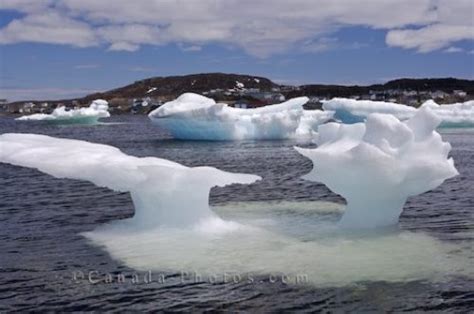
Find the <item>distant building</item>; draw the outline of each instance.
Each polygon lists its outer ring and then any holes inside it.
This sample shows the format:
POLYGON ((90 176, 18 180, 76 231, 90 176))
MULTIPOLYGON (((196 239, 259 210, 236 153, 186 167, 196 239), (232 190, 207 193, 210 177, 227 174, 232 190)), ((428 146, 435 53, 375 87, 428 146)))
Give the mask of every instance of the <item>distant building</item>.
POLYGON ((150 97, 145 97, 143 98, 137 98, 133 99, 131 108, 131 112, 135 114, 135 113, 139 113, 148 112, 153 108, 153 109, 158 107, 161 105, 161 101, 150 97))
POLYGON ((242 102, 240 103, 241 102, 236 102, 234 105, 235 108, 246 109, 247 109, 247 104, 242 102))
POLYGON ((403 96, 408 97, 412 97, 417 96, 417 92, 415 91, 409 90, 405 90, 407 91, 403 91, 403 96))
POLYGON ((285 101, 285 97, 284 95, 280 93, 266 92, 250 92, 246 91, 248 92, 244 95, 263 101, 263 102, 268 104, 285 101))
POLYGON ((416 107, 419 103, 420 102, 416 99, 413 98, 409 99, 406 103, 407 105, 416 107))
POLYGON ((0 99, 0 112, 7 112, 7 99, 0 99))
POLYGON ((249 88, 244 91, 247 93, 258 93, 260 92, 260 88, 249 88))
POLYGON ((448 96, 448 94, 442 91, 438 90, 434 92, 433 92, 430 94, 431 98, 436 99, 443 99, 448 96))
POLYGON ((32 102, 28 102, 23 105, 24 106, 20 109, 20 113, 33 113, 36 105, 32 102))
POLYGON ((15 103, 13 104, 9 104, 5 105, 6 109, 6 112, 14 114, 21 113, 22 105, 24 104, 19 103, 15 103))
POLYGON ((402 94, 402 90, 398 89, 388 89, 390 90, 386 90, 385 93, 391 96, 398 96, 402 94))
POLYGON ((461 90, 453 90, 453 95, 457 97, 464 98, 468 95, 467 94, 465 91, 461 90))
POLYGON ((219 94, 224 92, 224 90, 219 88, 215 89, 211 89, 209 92, 209 94, 219 94))
POLYGON ((383 93, 377 92, 379 93, 374 93, 370 95, 370 100, 375 101, 384 101, 385 99, 385 94, 383 93))

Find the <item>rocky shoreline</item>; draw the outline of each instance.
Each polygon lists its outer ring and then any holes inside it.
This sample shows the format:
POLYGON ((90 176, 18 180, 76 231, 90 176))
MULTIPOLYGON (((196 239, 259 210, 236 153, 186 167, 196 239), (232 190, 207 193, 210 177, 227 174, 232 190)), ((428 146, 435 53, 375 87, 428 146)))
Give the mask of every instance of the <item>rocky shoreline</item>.
POLYGON ((305 109, 321 109, 321 100, 330 99, 336 97, 344 97, 359 100, 387 101, 417 107, 430 98, 440 104, 460 102, 474 99, 474 81, 451 78, 429 79, 402 79, 390 81, 384 84, 378 84, 367 86, 349 86, 312 84, 299 86, 279 85, 264 77, 236 74, 212 73, 180 76, 155 77, 137 81, 129 85, 104 92, 91 94, 81 98, 60 100, 40 100, 19 101, 0 104, 0 114, 16 114, 49 113, 59 106, 64 106, 69 109, 87 107, 95 99, 104 99, 108 101, 111 113, 116 114, 132 113, 137 114, 147 114, 165 102, 172 100, 186 92, 194 92, 237 108, 254 108, 277 103, 296 97, 305 96, 309 98, 309 102, 305 105, 305 109))

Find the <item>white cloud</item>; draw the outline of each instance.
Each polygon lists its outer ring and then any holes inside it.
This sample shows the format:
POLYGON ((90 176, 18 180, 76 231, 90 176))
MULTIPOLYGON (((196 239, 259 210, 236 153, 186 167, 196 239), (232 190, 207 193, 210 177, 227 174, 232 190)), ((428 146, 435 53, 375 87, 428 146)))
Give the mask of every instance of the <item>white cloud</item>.
MULTIPOLYGON (((345 27, 360 26, 387 31, 387 45, 425 52, 445 48, 460 40, 472 40, 472 17, 473 7, 472 0, 357 0, 260 0, 228 0, 224 1, 206 0, 195 1, 169 0, 27 0, 3 0, 1 7, 28 13, 26 17, 15 20, 0 31, 0 42, 5 43, 36 41, 67 44, 82 47, 103 43, 113 50, 135 51, 145 44, 156 45, 179 43, 186 47, 198 47, 210 43, 216 43, 230 47, 240 47, 250 54, 261 57, 296 49, 317 52, 338 46, 328 42, 326 38, 335 38, 334 33, 345 27), (41 23, 33 23, 31 19, 51 11, 65 21, 51 22, 46 26, 41 23), (61 31, 62 25, 71 33, 65 37, 61 31), (33 29, 45 36, 33 36, 33 29)), ((344 47, 349 43, 339 43, 344 47)))
POLYGON ((337 38, 325 37, 323 37, 316 40, 310 40, 303 42, 302 47, 302 51, 307 52, 321 52, 331 50, 336 47, 337 47, 339 43, 337 38))
POLYGON ((202 49, 202 47, 198 45, 193 45, 187 46, 180 44, 179 47, 182 51, 189 52, 194 52, 201 51, 202 49))
POLYGON ((21 12, 36 12, 47 9, 52 3, 53 5, 53 0, 2 0, 0 3, 0 10, 13 10, 21 12))
POLYGON ((458 25, 434 24, 418 29, 411 29, 395 30, 389 31, 386 38, 386 42, 389 46, 393 46, 410 49, 415 49, 419 52, 424 53, 440 49, 445 48, 458 41, 465 40, 474 40, 474 31, 473 26, 467 25, 458 25))
POLYGON ((66 44, 79 47, 85 47, 92 46, 97 44, 96 37, 91 27, 87 24, 67 17, 53 11, 49 11, 43 13, 28 15, 25 18, 14 20, 0 30, 0 43, 7 44, 22 42, 53 43, 51 44, 66 44))
POLYGON ((451 46, 453 43, 464 40, 474 40, 474 22, 473 18, 474 10, 474 2, 471 0, 434 0, 432 4, 436 6, 436 19, 431 23, 419 28, 409 28, 390 30, 387 34, 386 39, 386 43, 390 46, 398 47, 408 49, 415 49, 419 52, 424 53, 442 49, 451 46))
POLYGON ((140 46, 136 44, 133 44, 128 42, 118 41, 120 42, 115 42, 110 45, 108 49, 108 50, 113 51, 124 51, 133 52, 139 50, 140 46))
POLYGON ((444 50, 443 52, 448 53, 457 53, 464 52, 464 49, 457 47, 451 46, 453 47, 450 47, 444 50))
POLYGON ((127 43, 131 45, 139 46, 141 44, 160 44, 160 30, 158 27, 146 25, 138 24, 129 24, 127 25, 110 25, 99 27, 97 29, 97 35, 105 41, 112 44, 117 43, 127 43))

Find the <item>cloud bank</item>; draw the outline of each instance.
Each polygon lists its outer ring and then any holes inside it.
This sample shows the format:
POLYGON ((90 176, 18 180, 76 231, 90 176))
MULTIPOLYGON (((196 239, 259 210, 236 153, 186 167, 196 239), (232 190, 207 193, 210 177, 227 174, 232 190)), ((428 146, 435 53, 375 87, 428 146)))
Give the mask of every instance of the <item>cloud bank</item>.
POLYGON ((21 14, 0 30, 0 44, 11 44, 23 42, 36 42, 68 45, 78 47, 102 46, 115 51, 136 51, 143 45, 156 45, 176 44, 182 47, 194 47, 194 52, 204 45, 213 43, 242 49, 252 56, 263 57, 295 49, 308 52, 318 52, 330 49, 337 40, 333 35, 339 30, 349 27, 364 27, 386 31, 386 42, 388 46, 414 50, 423 53, 448 48, 456 42, 474 39, 473 13, 474 5, 471 0, 323 0, 264 0, 260 1, 240 0, 217 1, 213 0, 136 0, 3 0, 0 4, 0 10, 12 10, 21 14))

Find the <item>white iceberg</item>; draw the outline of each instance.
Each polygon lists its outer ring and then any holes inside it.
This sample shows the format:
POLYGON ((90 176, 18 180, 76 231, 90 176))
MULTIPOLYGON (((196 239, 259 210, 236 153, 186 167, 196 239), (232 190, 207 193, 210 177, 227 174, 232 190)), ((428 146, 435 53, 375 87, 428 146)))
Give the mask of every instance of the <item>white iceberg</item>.
POLYGON ((295 132, 295 138, 302 138, 313 137, 317 134, 317 130, 320 125, 332 119, 334 115, 334 111, 312 110, 303 110, 302 115, 299 122, 298 127, 295 132))
POLYGON ((388 102, 364 100, 358 100, 343 98, 334 98, 330 100, 322 100, 324 110, 334 112, 334 118, 344 123, 348 124, 362 122, 372 113, 392 114, 400 120, 405 120, 411 118, 415 113, 417 109, 416 108, 400 104, 388 102))
POLYGON ((411 118, 405 122, 400 121, 392 115, 382 114, 369 114, 365 123, 348 124, 328 123, 319 127, 317 141, 318 147, 314 149, 296 148, 299 152, 313 161, 314 168, 305 178, 312 181, 322 182, 334 192, 343 196, 347 202, 346 211, 340 222, 342 226, 350 228, 374 228, 398 224, 399 216, 408 197, 420 194, 435 188, 445 180, 458 174, 452 159, 448 157, 451 147, 449 143, 443 142, 441 136, 435 130, 441 121, 429 108, 422 108, 411 118))
MULTIPOLYGON (((325 232, 322 224, 328 213, 340 213, 338 204, 324 204, 320 202, 277 204, 269 202, 235 204, 209 208, 208 201, 209 187, 216 185, 220 186, 232 183, 250 183, 260 178, 253 175, 230 173, 207 167, 190 168, 168 160, 152 157, 141 158, 130 156, 111 146, 31 134, 2 134, 0 138, 0 162, 34 168, 59 178, 69 178, 90 181, 97 185, 119 191, 130 191, 135 208, 134 218, 112 222, 82 234, 123 264, 140 271, 182 273, 183 280, 244 283, 251 284, 265 277, 286 284, 312 284, 325 287, 343 286, 370 281, 400 282, 419 280, 443 281, 451 276, 472 276, 470 255, 461 254, 463 246, 443 242, 424 234, 404 231, 374 236, 361 236, 332 232, 332 225, 325 232)), ((338 177, 343 176, 344 169, 332 169, 338 177)), ((423 136, 423 132, 416 132, 417 136, 423 136)))
MULTIPOLYGON (((330 100, 322 101, 324 110, 334 112, 334 118, 346 124, 356 123, 365 121, 370 114, 375 113, 391 114, 400 120, 405 120, 409 119, 415 115, 418 109, 406 105, 388 102, 363 100, 358 100, 342 98, 334 98, 330 100)), ((440 105, 432 100, 428 100, 419 107, 430 107, 436 115, 441 119, 440 127, 474 127, 474 101, 468 101, 463 103, 459 103, 440 105)))
POLYGON ((461 103, 457 103, 441 105, 438 104, 432 100, 428 100, 421 105, 421 107, 429 107, 442 121, 440 127, 474 127, 474 101, 469 101, 461 103))
POLYGON ((209 209, 208 200, 210 189, 215 186, 222 186, 234 183, 243 183, 248 184, 260 179, 259 176, 226 172, 210 167, 189 167, 164 159, 152 157, 139 158, 125 154, 115 147, 76 140, 55 138, 43 135, 27 134, 2 134, 0 138, 0 162, 37 169, 58 178, 69 178, 89 181, 100 187, 107 187, 115 191, 130 192, 135 208, 135 214, 126 224, 140 228, 162 226, 184 226, 197 223, 203 219, 211 219, 218 220, 217 216, 209 209))
POLYGON ((86 108, 82 108, 67 110, 64 106, 54 109, 51 114, 35 114, 23 116, 15 119, 21 121, 44 121, 53 123, 64 124, 96 124, 100 118, 105 118, 110 117, 110 113, 108 111, 108 103, 106 100, 98 99, 92 102, 90 106, 86 108))
POLYGON ((310 128, 317 124, 322 123, 330 119, 330 113, 304 111, 302 107, 308 100, 307 96, 291 99, 283 103, 254 109, 244 109, 230 107, 222 103, 217 103, 212 99, 194 93, 184 93, 175 100, 168 102, 151 112, 149 116, 153 123, 170 132, 172 136, 178 139, 205 140, 237 140, 254 139, 258 140, 277 139, 288 139, 302 134, 311 135, 310 128), (300 126, 300 120, 305 123, 300 126))

